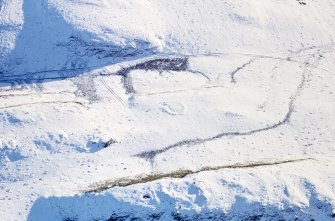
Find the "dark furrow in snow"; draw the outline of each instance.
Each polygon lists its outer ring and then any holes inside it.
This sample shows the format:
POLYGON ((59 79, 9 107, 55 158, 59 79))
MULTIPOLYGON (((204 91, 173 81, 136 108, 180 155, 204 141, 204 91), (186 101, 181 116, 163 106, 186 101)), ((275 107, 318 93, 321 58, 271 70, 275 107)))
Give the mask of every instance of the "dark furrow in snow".
POLYGON ((255 59, 251 59, 251 60, 246 63, 245 63, 241 66, 237 67, 234 71, 230 73, 231 79, 231 83, 235 83, 233 84, 237 83, 236 80, 235 76, 238 72, 242 70, 246 67, 250 65, 254 60, 255 59))
POLYGON ((314 68, 315 64, 322 58, 320 56, 316 56, 316 62, 312 62, 308 61, 316 55, 314 53, 308 60, 305 64, 305 70, 303 71, 301 81, 292 97, 291 98, 288 106, 288 110, 286 114, 282 120, 270 126, 265 127, 248 131, 242 132, 234 131, 236 132, 223 132, 211 137, 203 138, 197 138, 184 140, 160 149, 156 150, 142 152, 134 156, 138 157, 143 158, 150 161, 153 161, 155 157, 159 155, 172 149, 179 148, 185 146, 191 146, 204 143, 225 137, 232 136, 232 137, 237 136, 249 136, 257 133, 271 130, 288 123, 294 110, 294 104, 296 100, 303 88, 306 81, 307 76, 308 72, 308 68, 310 67, 314 68))
POLYGON ((195 174, 208 171, 215 171, 223 169, 235 169, 252 168, 278 165, 292 163, 300 162, 310 160, 316 160, 312 158, 303 158, 301 159, 296 159, 286 160, 267 162, 262 161, 243 164, 238 163, 236 164, 220 166, 212 167, 203 167, 197 170, 180 170, 164 174, 158 174, 142 175, 138 177, 130 178, 122 178, 115 180, 109 180, 91 185, 83 192, 88 193, 98 193, 111 188, 116 187, 125 187, 133 185, 138 184, 146 183, 156 181, 165 178, 183 178, 189 175, 195 174))

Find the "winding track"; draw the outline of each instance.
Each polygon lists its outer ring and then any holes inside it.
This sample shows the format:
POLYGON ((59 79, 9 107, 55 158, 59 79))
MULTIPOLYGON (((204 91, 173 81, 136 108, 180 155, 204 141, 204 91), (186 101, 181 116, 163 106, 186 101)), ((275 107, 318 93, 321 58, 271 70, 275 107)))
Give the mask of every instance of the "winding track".
MULTIPOLYGON (((155 157, 172 149, 200 144, 225 137, 234 136, 247 136, 273 129, 288 123, 294 110, 294 104, 296 99, 299 95, 304 86, 309 73, 311 69, 318 69, 317 63, 322 57, 318 51, 309 54, 307 59, 303 64, 305 68, 302 74, 301 80, 294 94, 290 99, 287 111, 283 119, 272 125, 262 128, 246 131, 242 131, 222 132, 207 138, 196 138, 183 140, 159 149, 154 149, 156 150, 142 152, 135 155, 137 157, 143 158, 150 161, 153 161, 155 157)), ((129 79, 129 73, 134 70, 139 70, 174 71, 189 71, 193 73, 193 71, 189 69, 188 61, 188 57, 182 57, 176 58, 159 58, 146 61, 125 68, 121 68, 121 70, 114 73, 99 73, 98 76, 103 84, 123 106, 127 107, 124 101, 117 95, 113 89, 109 87, 102 77, 112 75, 117 76, 121 76, 125 79, 129 79)), ((299 62, 291 59, 295 56, 300 56, 299 53, 316 49, 321 49, 326 46, 322 46, 318 47, 312 47, 296 51, 286 57, 275 57, 264 55, 247 55, 253 57, 247 62, 238 67, 230 74, 232 83, 236 83, 235 75, 240 71, 252 63, 253 63, 256 58, 259 59, 266 58, 270 59, 283 60, 289 62, 299 62)), ((16 77, 23 75, 14 76, 14 79, 5 79, 9 76, 0 76, 0 82, 16 82, 25 81, 26 78, 21 79, 16 77)), ((64 102, 56 101, 51 102, 39 102, 42 103, 75 103, 84 106, 81 102, 71 101, 64 102)), ((57 71, 72 72, 78 71, 78 69, 72 69, 68 70, 54 70, 48 71, 52 73, 57 71)), ((30 105, 36 103, 28 103, 26 104, 14 105, 7 107, 0 108, 1 109, 19 106, 30 105)), ((127 87, 132 87, 132 85, 125 85, 130 81, 124 80, 124 87, 127 92, 127 87)), ((47 71, 31 73, 30 75, 41 74, 47 73, 47 71)), ((43 76, 42 78, 38 78, 39 81, 49 79, 49 77, 43 76)), ((202 73, 195 73, 198 74, 204 75, 202 73)), ((59 78, 64 80, 64 77, 59 78)))
MULTIPOLYGON (((297 98, 300 94, 305 84, 309 74, 311 70, 317 68, 317 63, 321 60, 322 56, 317 52, 312 54, 308 57, 304 63, 304 70, 302 74, 301 80, 295 92, 291 98, 289 103, 287 112, 282 120, 272 125, 262 128, 252 130, 243 132, 237 132, 239 131, 231 132, 225 132, 219 133, 213 136, 205 138, 198 138, 183 140, 171 145, 162 148, 157 150, 147 151, 139 153, 135 155, 136 157, 143 158, 151 162, 153 162, 155 158, 159 155, 168 151, 176 148, 187 147, 208 142, 219 139, 224 137, 248 136, 258 133, 274 129, 278 127, 288 123, 291 117, 294 110, 294 104, 297 98)), ((237 68, 235 73, 243 68, 237 68)), ((244 67, 248 65, 249 61, 248 63, 243 65, 244 67)))

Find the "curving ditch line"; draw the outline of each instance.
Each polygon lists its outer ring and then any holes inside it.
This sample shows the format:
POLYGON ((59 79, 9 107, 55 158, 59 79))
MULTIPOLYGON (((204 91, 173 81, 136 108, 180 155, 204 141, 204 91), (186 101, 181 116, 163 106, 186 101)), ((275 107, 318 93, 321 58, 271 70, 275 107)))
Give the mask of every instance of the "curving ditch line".
POLYGON ((236 84, 237 82, 235 76, 238 72, 242 70, 246 67, 250 65, 254 62, 254 59, 252 59, 250 60, 242 65, 242 66, 237 67, 235 70, 230 73, 231 81, 231 83, 236 84))
MULTIPOLYGON (((291 117, 294 110, 294 104, 297 98, 300 94, 306 82, 308 76, 312 70, 318 67, 317 63, 322 59, 322 56, 316 56, 321 54, 318 51, 309 57, 304 63, 304 69, 301 78, 301 80, 295 92, 290 99, 287 112, 282 120, 272 125, 262 128, 252 130, 243 132, 237 132, 239 131, 231 132, 223 132, 218 134, 211 137, 203 138, 196 138, 184 140, 178 142, 168 146, 162 148, 157 150, 147 151, 142 152, 135 155, 135 157, 143 158, 149 161, 153 162, 155 157, 170 150, 183 147, 187 147, 195 145, 204 143, 226 137, 245 136, 249 136, 258 133, 271 130, 286 124, 288 123, 291 117), (313 57, 315 59, 313 62, 313 57)), ((236 74, 241 68, 241 67, 236 69, 236 74)))

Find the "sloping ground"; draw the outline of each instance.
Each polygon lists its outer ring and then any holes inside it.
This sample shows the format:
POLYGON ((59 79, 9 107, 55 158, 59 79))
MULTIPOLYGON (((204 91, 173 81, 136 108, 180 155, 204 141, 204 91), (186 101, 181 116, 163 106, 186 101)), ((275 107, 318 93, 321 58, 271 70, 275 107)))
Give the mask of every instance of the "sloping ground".
POLYGON ((209 2, 204 0, 195 2, 188 0, 167 2, 163 0, 109 1, 98 1, 85 0, 75 2, 66 0, 54 0, 46 2, 41 0, 31 2, 20 0, 2 0, 0 21, 1 33, 1 53, 3 61, 0 66, 5 75, 23 74, 55 70, 82 69, 81 74, 86 70, 125 60, 156 54, 181 54, 226 53, 275 54, 298 50, 302 48, 328 44, 334 41, 334 3, 325 0, 321 1, 310 1, 303 5, 296 1, 291 0, 279 1, 270 1, 258 3, 243 1, 213 1, 209 2))
POLYGON ((335 4, 328 1, 297 1, 293 0, 257 2, 247 1, 133 1, 77 1, 61 0, 39 1, 0 0, 0 214, 3 220, 254 220, 333 220, 335 215, 335 176, 334 169, 335 117, 335 43, 335 4))
MULTIPOLYGON (((173 179, 166 179, 151 183, 149 188, 147 184, 139 184, 134 186, 122 188, 115 188, 99 194, 89 194, 66 197, 50 197, 37 200, 30 212, 28 220, 60 220, 64 219, 71 220, 313 220, 331 220, 333 215, 332 210, 332 203, 320 197, 315 186, 305 179, 300 178, 300 172, 310 166, 310 163, 301 162, 294 164, 283 164, 277 167, 269 166, 261 168, 230 169, 214 172, 208 172, 186 177, 181 180, 173 179), (293 168, 296 172, 284 172, 293 168)), ((313 166, 321 163, 314 161, 313 166)))

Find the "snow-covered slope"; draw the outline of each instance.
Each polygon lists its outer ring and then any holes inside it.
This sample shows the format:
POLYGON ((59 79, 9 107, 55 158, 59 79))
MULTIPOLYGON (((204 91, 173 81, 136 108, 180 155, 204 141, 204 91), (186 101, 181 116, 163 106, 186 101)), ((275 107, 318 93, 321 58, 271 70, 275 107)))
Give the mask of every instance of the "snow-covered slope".
POLYGON ((265 1, 185 0, 52 0, 46 1, 0 0, 0 215, 3 220, 155 220, 332 220, 335 215, 335 176, 334 169, 335 119, 335 3, 324 0, 269 0, 265 1))
POLYGON ((49 1, 37 0, 32 2, 20 0, 3 0, 1 4, 1 53, 4 60, 0 67, 5 73, 10 72, 21 73, 60 69, 87 68, 109 64, 117 61, 154 54, 248 53, 252 54, 273 53, 283 53, 317 45, 328 45, 334 41, 334 3, 325 0, 321 1, 309 1, 305 6, 294 0, 257 2, 249 1, 195 1, 186 0, 178 1, 150 0, 84 1, 53 0, 49 1))

